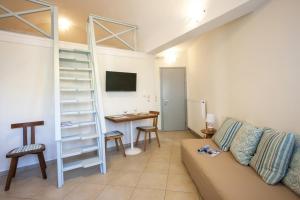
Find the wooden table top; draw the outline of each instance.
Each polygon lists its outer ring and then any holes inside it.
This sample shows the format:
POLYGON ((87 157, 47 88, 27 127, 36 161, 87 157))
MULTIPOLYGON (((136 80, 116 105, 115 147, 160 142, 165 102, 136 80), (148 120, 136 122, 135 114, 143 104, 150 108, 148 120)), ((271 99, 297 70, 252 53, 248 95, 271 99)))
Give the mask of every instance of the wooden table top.
POLYGON ((155 118, 158 115, 147 113, 138 113, 134 114, 125 114, 119 115, 105 116, 106 119, 116 123, 125 122, 140 120, 145 119, 155 118))

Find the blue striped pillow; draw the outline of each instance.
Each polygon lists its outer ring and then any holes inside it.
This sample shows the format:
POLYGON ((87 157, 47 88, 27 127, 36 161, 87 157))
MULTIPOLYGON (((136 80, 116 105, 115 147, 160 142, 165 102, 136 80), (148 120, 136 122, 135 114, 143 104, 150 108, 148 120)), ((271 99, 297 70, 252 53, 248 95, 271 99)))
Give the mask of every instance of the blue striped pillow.
POLYGON ((237 132, 241 126, 242 124, 242 122, 240 122, 231 118, 226 118, 226 119, 213 137, 213 139, 218 146, 219 146, 221 150, 226 151, 228 151, 233 140, 237 132))
POLYGON ((300 136, 299 134, 295 134, 295 142, 294 149, 290 164, 286 175, 283 179, 282 182, 292 190, 298 194, 299 196, 300 194, 300 136))
POLYGON ((281 132, 271 129, 265 129, 265 130, 259 144, 256 152, 253 158, 251 159, 250 166, 256 170, 258 174, 262 177, 265 182, 269 184, 275 184, 279 182, 285 175, 287 171, 292 153, 295 141, 295 136, 291 133, 287 133, 281 132))

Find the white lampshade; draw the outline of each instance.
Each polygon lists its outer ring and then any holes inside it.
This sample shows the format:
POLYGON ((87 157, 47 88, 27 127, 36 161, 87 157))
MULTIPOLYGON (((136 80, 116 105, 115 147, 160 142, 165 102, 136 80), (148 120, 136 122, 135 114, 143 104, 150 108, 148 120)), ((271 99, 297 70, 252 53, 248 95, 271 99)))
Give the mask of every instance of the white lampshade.
POLYGON ((207 123, 209 128, 213 128, 214 123, 216 122, 216 118, 214 114, 210 113, 208 113, 206 117, 206 121, 207 123))

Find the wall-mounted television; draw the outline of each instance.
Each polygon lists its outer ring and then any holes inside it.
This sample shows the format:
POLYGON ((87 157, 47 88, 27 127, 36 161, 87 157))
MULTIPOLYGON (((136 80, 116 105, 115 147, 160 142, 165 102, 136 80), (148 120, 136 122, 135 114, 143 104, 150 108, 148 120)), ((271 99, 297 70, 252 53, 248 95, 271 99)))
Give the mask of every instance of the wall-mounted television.
POLYGON ((110 71, 106 71, 106 91, 136 91, 136 80, 137 74, 135 73, 120 72, 110 71))

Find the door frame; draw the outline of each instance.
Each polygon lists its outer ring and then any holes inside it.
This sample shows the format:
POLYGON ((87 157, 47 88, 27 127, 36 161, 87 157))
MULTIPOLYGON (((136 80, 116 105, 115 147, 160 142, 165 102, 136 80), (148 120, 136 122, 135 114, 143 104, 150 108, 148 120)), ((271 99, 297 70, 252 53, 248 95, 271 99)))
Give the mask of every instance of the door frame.
POLYGON ((162 91, 163 93, 162 87, 163 83, 162 76, 162 70, 171 69, 183 69, 184 71, 184 92, 185 96, 184 103, 185 125, 185 130, 189 129, 188 128, 187 124, 188 120, 187 109, 187 80, 186 71, 186 67, 159 67, 160 87, 160 101, 161 119, 161 131, 165 131, 167 132, 169 130, 165 130, 164 127, 164 114, 162 106, 163 106, 162 97, 162 91))

